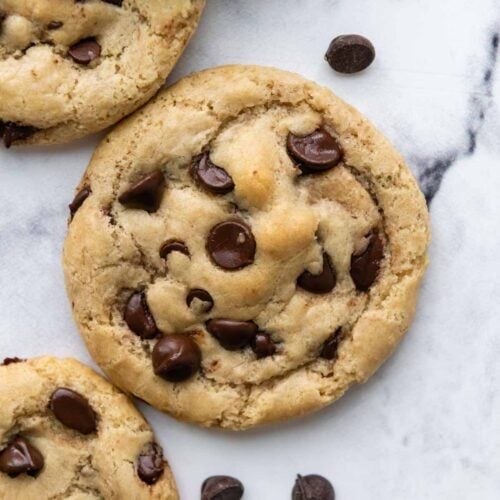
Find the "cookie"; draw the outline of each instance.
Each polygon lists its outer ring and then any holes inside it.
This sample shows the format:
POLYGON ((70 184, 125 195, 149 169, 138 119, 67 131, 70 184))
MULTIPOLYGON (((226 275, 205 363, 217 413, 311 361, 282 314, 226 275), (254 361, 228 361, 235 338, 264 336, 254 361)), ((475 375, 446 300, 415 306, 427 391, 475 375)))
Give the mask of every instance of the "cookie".
POLYGON ((293 74, 271 68, 228 66, 189 76, 163 93, 110 134, 97 149, 76 194, 63 257, 67 286, 77 324, 95 360, 117 385, 178 418, 209 426, 241 429, 306 414, 338 399, 351 385, 366 381, 396 346, 412 321, 419 287, 426 266, 429 235, 426 201, 400 155, 366 119, 328 90, 293 74))
POLYGON ((125 396, 89 368, 72 359, 61 360, 49 357, 24 361, 14 358, 7 359, 0 367, 0 496, 3 500, 78 499, 90 498, 178 500, 174 479, 160 447, 155 441, 153 432, 142 416, 125 396))
POLYGON ((106 128, 132 112, 150 99, 161 87, 196 27, 206 0, 70 0, 0 0, 0 114, 0 134, 6 146, 18 143, 63 143, 106 128))

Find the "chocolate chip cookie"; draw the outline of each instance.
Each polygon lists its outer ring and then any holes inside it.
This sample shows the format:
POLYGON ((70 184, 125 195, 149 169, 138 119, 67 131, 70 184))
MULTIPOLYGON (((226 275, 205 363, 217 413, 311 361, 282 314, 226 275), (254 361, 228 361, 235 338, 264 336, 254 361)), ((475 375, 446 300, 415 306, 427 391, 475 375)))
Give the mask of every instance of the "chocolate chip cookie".
POLYGON ((366 381, 396 346, 412 321, 420 282, 426 266, 429 231, 426 202, 403 159, 369 122, 330 91, 293 74, 270 68, 233 66, 214 69, 188 77, 166 91, 118 127, 99 146, 71 204, 71 220, 64 253, 66 279, 75 319, 95 360, 117 385, 178 418, 205 425, 240 429, 305 414, 337 400, 352 384, 366 381))
POLYGON ((17 143, 62 143, 103 129, 116 122, 142 105, 160 88, 196 28, 205 0, 161 0, 152 2, 140 0, 0 0, 0 134, 6 146, 17 143))
POLYGON ((126 397, 89 368, 74 360, 62 360, 46 357, 25 361, 14 358, 7 359, 0 367, 0 496, 3 500, 78 499, 82 498, 178 500, 178 495, 172 474, 149 425, 126 397))

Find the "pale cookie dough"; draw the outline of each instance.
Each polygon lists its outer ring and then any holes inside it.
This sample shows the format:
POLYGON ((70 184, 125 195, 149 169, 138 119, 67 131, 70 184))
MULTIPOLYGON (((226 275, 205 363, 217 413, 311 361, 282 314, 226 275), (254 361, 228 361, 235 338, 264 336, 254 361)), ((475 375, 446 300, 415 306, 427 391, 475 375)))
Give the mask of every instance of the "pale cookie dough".
POLYGON ((77 323, 95 360, 117 385, 178 418, 209 426, 241 429, 310 413, 338 399, 352 384, 366 381, 394 349, 412 321, 420 283, 427 263, 429 224, 425 200, 403 159, 388 142, 364 117, 328 90, 291 73, 269 68, 231 65, 190 76, 164 92, 111 133, 96 150, 71 206, 72 218, 64 251, 64 264, 68 291, 77 323))
POLYGON ((8 359, 0 367, 0 499, 5 500, 110 500, 114 499, 147 500, 179 500, 173 476, 150 427, 128 398, 89 368, 72 359, 61 360, 49 357, 28 360, 8 359))
POLYGON ((113 124, 148 101, 162 85, 196 28, 206 0, 0 0, 0 136, 7 147, 14 143, 63 143, 103 129, 113 124))

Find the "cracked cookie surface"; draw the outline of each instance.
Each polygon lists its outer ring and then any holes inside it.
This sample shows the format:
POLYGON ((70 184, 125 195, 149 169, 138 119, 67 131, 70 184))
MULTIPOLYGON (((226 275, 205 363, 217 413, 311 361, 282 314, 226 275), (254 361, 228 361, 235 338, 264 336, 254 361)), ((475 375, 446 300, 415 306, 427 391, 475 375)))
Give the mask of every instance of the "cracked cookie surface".
POLYGON ((395 347, 410 325, 426 264, 429 237, 428 214, 423 196, 400 155, 367 120, 331 92, 296 75, 271 68, 228 66, 192 75, 167 90, 117 128, 98 146, 71 206, 72 219, 64 251, 66 282, 77 324, 95 360, 117 385, 176 417, 204 425, 241 429, 306 414, 338 399, 352 384, 366 381, 395 347))
POLYGON ((178 500, 175 483, 160 446, 155 443, 152 430, 127 397, 89 368, 74 360, 45 357, 26 360, 6 359, 0 367, 0 497, 5 500, 45 500, 71 499, 75 500, 132 499, 178 500))
POLYGON ((20 142, 37 143, 63 143, 106 128, 144 104, 161 87, 196 27, 206 0, 57 0, 0 0, 0 114, 0 134, 7 146, 20 142))

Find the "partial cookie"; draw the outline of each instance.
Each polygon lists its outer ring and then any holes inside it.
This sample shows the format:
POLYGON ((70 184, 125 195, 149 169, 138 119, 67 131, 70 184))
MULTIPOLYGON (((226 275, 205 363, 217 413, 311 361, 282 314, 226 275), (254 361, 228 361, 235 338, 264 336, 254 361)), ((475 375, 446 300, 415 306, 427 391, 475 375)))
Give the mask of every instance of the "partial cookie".
POLYGON ((64 267, 75 318, 94 358, 117 385, 176 417, 205 425, 240 429, 306 414, 338 399, 353 383, 366 381, 396 346, 409 326, 414 313, 419 285, 426 266, 429 236, 428 213, 423 195, 400 155, 365 118, 326 89, 293 74, 270 68, 235 66, 210 70, 187 78, 166 91, 110 134, 97 149, 71 206, 73 216, 64 250, 64 267))
POLYGON ((0 367, 0 497, 4 500, 79 499, 144 499, 178 500, 175 483, 160 446, 155 442, 153 432, 142 416, 125 396, 89 368, 72 359, 61 360, 47 357, 23 361, 16 358, 6 360, 0 367))
POLYGON ((206 0, 57 0, 0 0, 0 136, 7 147, 14 143, 63 143, 106 128, 147 102, 162 85, 196 27, 206 0))

